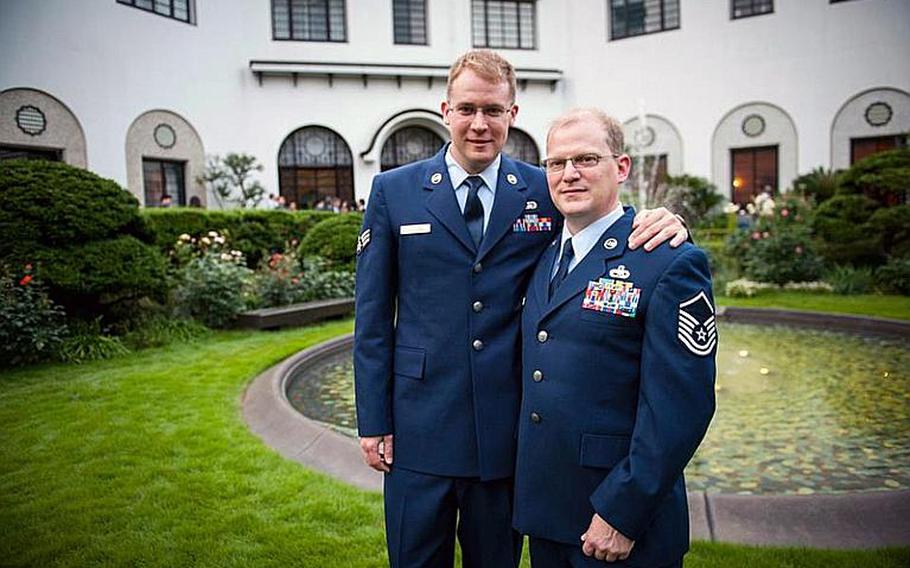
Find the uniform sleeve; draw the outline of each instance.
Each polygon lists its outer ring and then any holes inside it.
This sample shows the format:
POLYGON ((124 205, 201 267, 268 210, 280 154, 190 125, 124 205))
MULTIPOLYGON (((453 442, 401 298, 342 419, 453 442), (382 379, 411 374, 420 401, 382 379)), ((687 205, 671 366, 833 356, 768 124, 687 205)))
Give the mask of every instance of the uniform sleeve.
POLYGON ((660 505, 679 478, 704 436, 715 409, 714 385, 717 337, 712 287, 706 254, 698 248, 692 247, 675 259, 659 280, 647 310, 640 368, 640 387, 636 418, 628 456, 614 467, 590 498, 593 507, 606 521, 629 538, 636 540, 642 536, 660 505))
POLYGON ((392 433, 392 374, 394 359, 394 322, 397 293, 397 249, 380 176, 374 179, 360 237, 358 241, 355 296, 355 331, 354 354, 355 389, 359 436, 378 436, 392 433))

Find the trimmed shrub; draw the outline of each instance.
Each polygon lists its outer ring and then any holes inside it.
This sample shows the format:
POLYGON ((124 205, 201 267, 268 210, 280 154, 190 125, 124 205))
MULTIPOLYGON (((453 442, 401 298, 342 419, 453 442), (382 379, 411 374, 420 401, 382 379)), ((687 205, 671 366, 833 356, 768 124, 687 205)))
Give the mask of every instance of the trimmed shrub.
POLYGON ((58 251, 45 251, 41 258, 40 274, 56 287, 61 298, 78 313, 105 311, 103 306, 146 296, 163 300, 167 286, 165 277, 166 269, 165 259, 158 251, 130 236, 122 236, 114 239, 98 241, 58 251))
POLYGON ((840 181, 839 193, 848 194, 863 194, 883 205, 895 205, 903 201, 910 190, 910 148, 902 148, 874 154, 855 163, 844 173, 840 181))
POLYGON ((873 230, 881 236, 882 250, 886 255, 896 257, 910 257, 910 204, 880 208, 870 217, 869 223, 873 230))
POLYGON ((27 266, 21 271, 14 271, 0 264, 0 367, 31 363, 52 358, 63 340, 67 330, 64 320, 64 310, 49 299, 43 287, 34 277, 31 266, 27 266))
POLYGON ((162 296, 165 288, 163 257, 149 244, 151 238, 139 213, 138 201, 115 183, 87 171, 60 163, 14 160, 0 163, 0 259, 15 264, 36 263, 38 275, 47 286, 50 297, 65 307, 68 314, 77 315, 88 313, 106 315, 111 304, 146 295, 162 296))
POLYGON ((139 215, 139 206, 135 197, 114 182, 100 177, 91 172, 56 162, 22 160, 0 161, 0 236, 0 257, 24 259, 37 249, 66 248, 82 243, 110 238, 119 235, 131 235, 144 240, 149 236, 139 215))
POLYGON ((324 219, 334 217, 333 213, 325 211, 245 210, 212 211, 176 208, 144 210, 142 214, 159 249, 164 252, 170 251, 179 237, 184 234, 198 237, 210 231, 216 231, 229 237, 233 247, 243 252, 250 268, 256 267, 273 252, 285 252, 286 243, 299 243, 313 226, 324 219))
POLYGON ((298 252, 301 257, 318 256, 326 260, 335 268, 353 271, 356 257, 356 247, 362 223, 362 216, 357 213, 352 213, 333 216, 320 222, 310 230, 301 242, 298 252))
POLYGON ((820 253, 829 263, 841 265, 866 266, 880 264, 883 259, 881 248, 881 236, 869 222, 878 205, 874 200, 862 195, 838 195, 828 200, 818 207, 812 225, 820 253))
POLYGON ((878 268, 875 273, 875 281, 877 289, 885 293, 906 295, 910 295, 910 258, 891 258, 887 264, 878 268))

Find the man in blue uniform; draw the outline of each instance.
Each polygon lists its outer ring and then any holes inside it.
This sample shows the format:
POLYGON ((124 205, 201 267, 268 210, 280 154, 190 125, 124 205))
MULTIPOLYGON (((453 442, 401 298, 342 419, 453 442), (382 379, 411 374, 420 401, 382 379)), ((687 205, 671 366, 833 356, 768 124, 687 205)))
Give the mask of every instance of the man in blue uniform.
MULTIPOLYGON (((453 141, 432 158, 375 176, 358 246, 354 363, 358 426, 366 464, 384 473, 387 541, 391 566, 452 566, 456 532, 466 567, 510 567, 518 564, 521 541, 511 529, 512 482, 520 392, 519 361, 519 317, 527 281, 538 257, 561 227, 562 219, 551 203, 542 170, 500 154, 519 107, 514 104, 516 81, 513 67, 494 52, 479 50, 461 56, 450 69, 446 100, 440 107, 453 141)), ((641 230, 644 241, 685 240, 686 232, 670 213, 661 209, 647 219, 651 227, 641 230)))
POLYGON ((678 248, 660 247, 648 254, 625 246, 633 225, 632 211, 624 211, 618 200, 618 188, 630 172, 630 158, 624 154, 622 125, 598 110, 575 110, 557 120, 549 130, 545 166, 552 200, 565 218, 565 226, 541 258, 531 279, 522 318, 523 388, 519 425, 514 527, 529 537, 533 568, 603 566, 603 560, 625 566, 679 566, 688 547, 688 517, 683 470, 702 439, 714 410, 715 349, 717 340, 710 275, 706 255, 688 242, 678 248))

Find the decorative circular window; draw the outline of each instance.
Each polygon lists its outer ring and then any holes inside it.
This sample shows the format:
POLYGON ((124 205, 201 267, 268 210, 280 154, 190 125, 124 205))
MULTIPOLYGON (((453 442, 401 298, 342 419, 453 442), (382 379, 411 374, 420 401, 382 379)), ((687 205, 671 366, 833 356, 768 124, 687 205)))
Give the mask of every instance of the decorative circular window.
POLYGON ((876 127, 883 126, 889 123, 893 115, 892 108, 886 103, 881 101, 870 104, 865 111, 865 119, 869 125, 876 127))
POLYGON ((318 156, 323 154, 326 150, 326 142, 320 136, 311 136, 306 139, 304 144, 307 153, 313 156, 318 156))
POLYGON ((656 131, 651 127, 645 127, 636 129, 633 136, 635 146, 641 148, 650 147, 656 139, 656 131))
POLYGON ((154 137, 155 141, 161 148, 168 149, 173 147, 176 142, 176 134, 172 127, 166 124, 159 124, 154 131, 154 137))
POLYGON ((16 122, 19 129, 26 134, 33 136, 39 135, 45 131, 47 123, 44 113, 37 107, 30 105, 26 105, 19 108, 16 114, 16 122))
POLYGON ((745 135, 751 137, 757 137, 764 133, 766 125, 765 120, 759 115, 753 114, 746 117, 743 121, 742 126, 742 130, 745 135))

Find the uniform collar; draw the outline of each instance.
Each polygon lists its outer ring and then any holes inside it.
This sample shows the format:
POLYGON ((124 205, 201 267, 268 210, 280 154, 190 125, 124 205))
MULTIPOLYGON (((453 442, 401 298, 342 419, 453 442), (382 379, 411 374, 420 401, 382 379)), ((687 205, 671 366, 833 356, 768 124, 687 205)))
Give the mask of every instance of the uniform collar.
POLYGON ((484 181, 486 185, 495 196, 499 170, 502 158, 502 153, 498 154, 494 161, 488 167, 478 174, 468 174, 457 162, 451 154, 451 146, 450 144, 445 153, 445 161, 453 188, 457 190, 469 175, 479 175, 484 181))
MULTIPOLYGON (((561 252, 564 244, 567 239, 571 238, 575 259, 574 264, 579 264, 598 242, 603 234, 618 220, 623 216, 624 210, 621 203, 617 203, 616 207, 607 214, 590 224, 573 236, 569 231, 567 224, 563 225, 562 233, 559 248, 557 254, 561 256, 561 252)), ((558 265, 559 259, 556 260, 558 265)))

